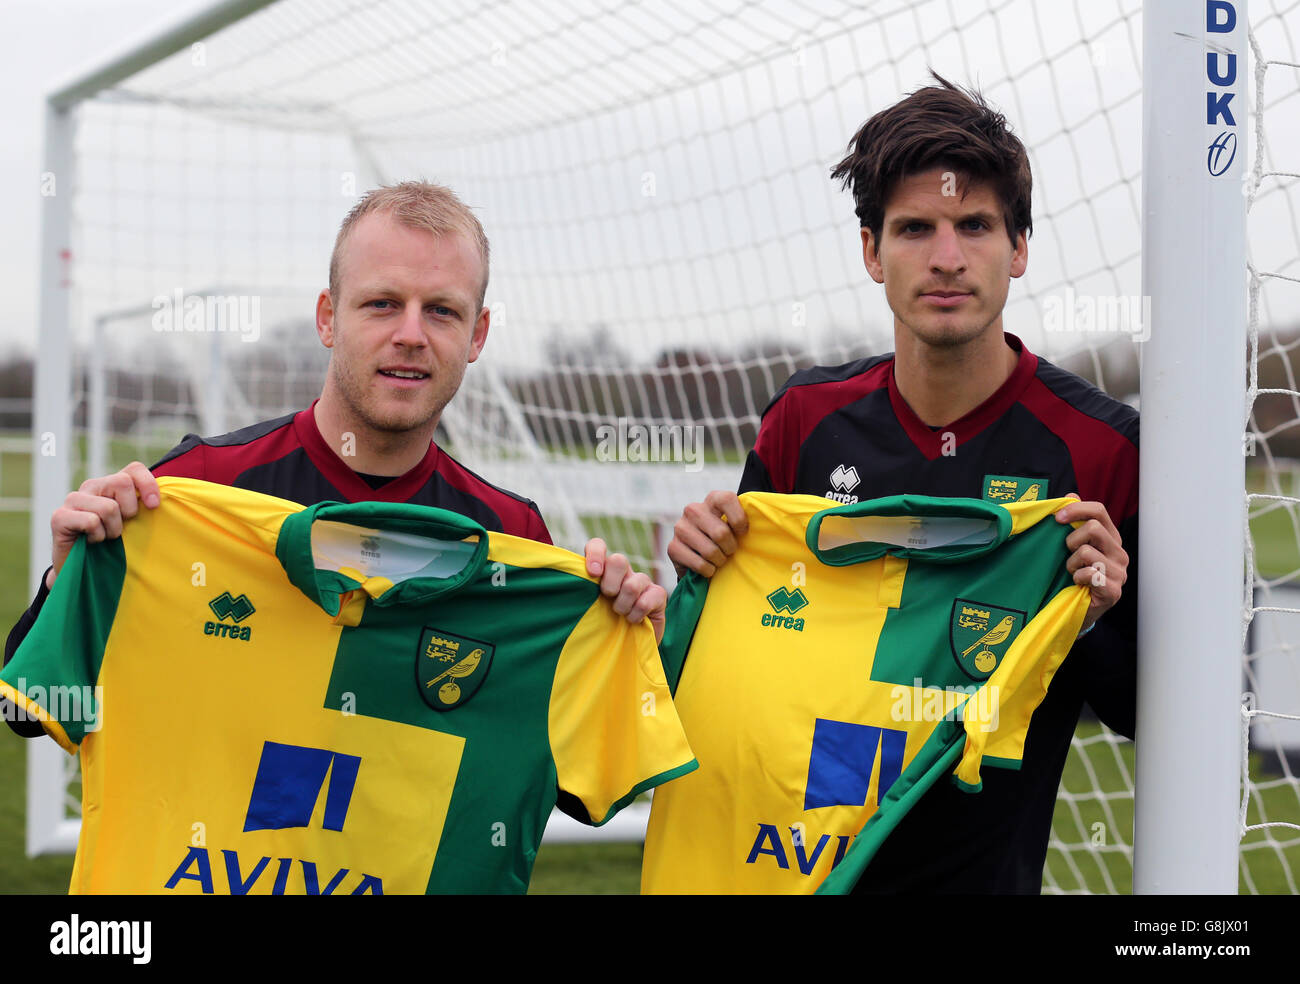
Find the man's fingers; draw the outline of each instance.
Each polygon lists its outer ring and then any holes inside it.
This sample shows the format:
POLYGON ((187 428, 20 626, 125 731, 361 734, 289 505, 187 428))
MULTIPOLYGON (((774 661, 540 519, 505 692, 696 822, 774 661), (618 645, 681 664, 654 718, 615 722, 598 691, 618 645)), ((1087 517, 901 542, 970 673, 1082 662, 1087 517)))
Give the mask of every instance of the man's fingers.
POLYGON ((1066 544, 1069 549, 1074 550, 1085 544, 1091 544, 1102 550, 1115 556, 1121 552, 1122 537, 1114 527, 1095 518, 1089 518, 1066 536, 1066 544))
POLYGON ((657 603, 666 604, 666 593, 646 574, 633 571, 627 558, 619 553, 609 556, 605 573, 600 582, 601 592, 614 600, 612 604, 615 612, 628 617, 629 621, 641 621, 657 603))
POLYGON ((1067 569, 1073 572, 1084 566, 1100 561, 1104 562, 1107 571, 1117 578, 1121 584, 1125 581, 1129 558, 1127 554, 1109 534, 1104 534, 1079 541, 1071 546, 1072 552, 1067 561, 1067 569))
MULTIPOLYGON (((88 497, 92 503, 111 515, 106 527, 106 519, 97 511, 66 506, 56 509, 51 519, 52 542, 51 563, 55 577, 57 576, 78 536, 84 534, 90 542, 100 542, 109 536, 109 529, 115 528, 120 537, 121 522, 115 501, 96 497, 88 497)), ((73 492, 68 499, 82 494, 73 492)), ((46 581, 52 587, 52 578, 46 581)))
POLYGON ((141 462, 134 461, 118 472, 111 475, 86 480, 78 491, 83 494, 116 500, 122 518, 132 518, 138 513, 141 500, 149 508, 156 507, 160 501, 160 494, 156 479, 141 462))
POLYGON ((1089 618, 1094 619, 1119 601, 1127 576, 1128 556, 1122 547, 1122 538, 1102 503, 1076 501, 1065 506, 1055 514, 1059 521, 1081 524, 1066 537, 1066 545, 1071 552, 1066 565, 1076 585, 1088 587, 1090 592, 1089 618))
POLYGON ((592 538, 586 544, 585 551, 586 569, 589 575, 597 578, 603 574, 605 567, 607 547, 602 538, 592 538))
POLYGON ((71 508, 66 504, 54 512, 51 521, 51 530, 57 543, 64 542, 69 545, 80 535, 85 534, 91 542, 99 542, 107 537, 105 519, 98 512, 83 508, 71 508))
POLYGON ((689 548, 682 543, 677 535, 668 545, 667 552, 668 558, 674 565, 679 578, 687 570, 693 571, 702 576, 708 578, 713 576, 717 569, 716 565, 704 559, 694 550, 689 548))
POLYGON ((144 464, 135 460, 118 472, 111 475, 87 479, 78 490, 68 494, 62 506, 51 516, 51 529, 53 537, 52 566, 57 574, 77 537, 83 534, 92 542, 121 537, 125 520, 138 515, 141 501, 151 509, 160 503, 160 491, 155 478, 144 464))
MULTIPOLYGON (((733 492, 722 490, 718 490, 709 493, 706 497, 704 504, 713 516, 724 517, 729 530, 737 536, 742 535, 748 530, 748 521, 737 495, 733 492)), ((731 550, 729 554, 735 551, 731 550)))
POLYGON ((136 492, 147 508, 155 508, 160 502, 160 492, 156 479, 146 466, 138 461, 133 461, 123 469, 132 479, 136 492))
POLYGON ((638 585, 644 585, 632 596, 627 612, 623 613, 630 622, 636 623, 650 616, 657 611, 662 611, 666 606, 667 594, 664 588, 650 580, 646 574, 636 575, 639 580, 629 588, 625 585, 628 595, 636 591, 638 585))
POLYGON ((73 537, 84 531, 94 543, 106 538, 114 538, 121 535, 123 524, 121 504, 114 496, 93 495, 85 492, 73 492, 66 497, 63 506, 55 512, 50 523, 56 536, 73 537), (90 535, 97 530, 99 535, 90 535))
POLYGON ((630 575, 631 566, 626 556, 616 552, 606 558, 603 574, 600 579, 600 589, 603 595, 616 599, 615 609, 621 614, 626 614, 628 609, 618 610, 618 603, 626 592, 625 583, 638 575, 630 575))
POLYGON ((735 493, 723 490, 716 490, 707 494, 703 503, 690 503, 674 526, 674 536, 668 547, 668 556, 680 573, 685 568, 705 577, 711 577, 738 548, 738 538, 748 530, 748 521, 735 493))
MULTIPOLYGON (((1060 522, 1083 522, 1084 526, 1075 531, 1076 535, 1090 521, 1094 521, 1102 526, 1118 543, 1121 539, 1119 532, 1104 505, 1098 502, 1084 502, 1077 499, 1074 502, 1062 507, 1054 514, 1060 522)), ((1075 496, 1076 492, 1069 495, 1075 496)))
POLYGON ((719 563, 734 553, 738 545, 736 529, 707 503, 695 503, 688 505, 682 517, 675 525, 674 530, 680 537, 685 530, 697 535, 690 538, 682 537, 685 543, 706 559, 719 563), (711 552, 707 546, 703 551, 697 545, 701 533, 716 549, 711 552))
POLYGON ((670 544, 669 555, 674 561, 695 570, 705 576, 712 576, 715 570, 725 562, 730 552, 734 552, 736 544, 729 531, 717 534, 724 540, 723 546, 711 538, 708 533, 697 528, 689 517, 683 517, 674 526, 674 541, 670 544), (698 559, 702 565, 708 565, 710 570, 701 570, 699 565, 694 563, 692 559, 698 559), (674 556, 673 545, 678 547, 678 556, 674 556))

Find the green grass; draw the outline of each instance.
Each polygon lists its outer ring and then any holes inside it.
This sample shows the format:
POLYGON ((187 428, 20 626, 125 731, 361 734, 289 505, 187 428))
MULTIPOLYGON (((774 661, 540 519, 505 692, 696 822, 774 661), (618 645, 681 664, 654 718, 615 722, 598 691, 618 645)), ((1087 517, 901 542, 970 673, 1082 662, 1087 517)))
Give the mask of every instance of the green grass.
POLYGON ((1255 562, 1260 574, 1267 578, 1276 578, 1300 570, 1300 546, 1290 510, 1283 508, 1274 508, 1267 512, 1257 514, 1252 518, 1250 526, 1255 549, 1255 562))
MULTIPOLYGON (((16 451, 0 450, 0 497, 29 497, 31 490, 31 457, 28 451, 16 451)), ((108 468, 113 469, 120 468, 137 459, 150 466, 179 442, 181 435, 177 435, 176 441, 141 445, 118 438, 111 439, 108 448, 108 468)), ((72 471, 71 486, 74 490, 88 477, 85 468, 87 440, 83 434, 76 437, 75 464, 72 471)), ((30 444, 30 432, 0 431, 0 439, 7 441, 22 441, 30 444)))
POLYGON ((545 845, 539 850, 529 891, 533 895, 580 894, 635 894, 639 892, 641 863, 643 847, 638 843, 604 843, 587 845, 565 844, 545 845))
MULTIPOLYGON (((1132 892, 1132 855, 1123 848, 1133 844, 1133 799, 1123 776, 1134 776, 1134 743, 1124 740, 1113 747, 1097 739, 1103 728, 1094 722, 1081 722, 1076 734, 1085 744, 1084 751, 1072 747, 1062 776, 1061 791, 1074 795, 1073 809, 1065 796, 1058 798, 1053 820, 1053 838, 1073 846, 1068 855, 1057 848, 1049 849, 1045 877, 1045 890, 1102 894, 1132 892)), ((1250 833, 1243 839, 1239 865, 1239 891, 1263 894, 1294 894, 1300 881, 1300 831, 1276 828, 1250 833), (1295 873, 1295 881, 1287 875, 1288 870, 1295 873)), ((1250 775, 1256 791, 1247 814, 1248 825, 1266 820, 1300 823, 1300 792, 1293 781, 1282 781, 1277 772, 1269 773, 1259 755, 1250 756, 1250 775)))
POLYGON ((605 541, 609 551, 622 553, 634 559, 634 566, 640 567, 635 562, 635 558, 647 558, 653 556, 652 524, 648 521, 620 516, 583 514, 579 518, 588 537, 592 538, 599 537, 605 541))
MULTIPOLYGON (((1300 570, 1300 515, 1294 506, 1283 503, 1272 503, 1255 500, 1251 508, 1252 517, 1250 527, 1255 550, 1256 566, 1262 576, 1269 578, 1280 577, 1300 570)), ((1263 469, 1249 469, 1247 473, 1247 488, 1254 493, 1296 495, 1299 490, 1294 487, 1289 473, 1279 473, 1275 482, 1267 477, 1263 469)))
POLYGON ((1052 826, 1052 839, 1071 846, 1068 852, 1055 848, 1049 849, 1044 878, 1045 891, 1104 893, 1130 893, 1132 889, 1132 862, 1124 847, 1133 843, 1133 799, 1124 775, 1134 775, 1134 744, 1126 740, 1114 747, 1098 739, 1104 729, 1097 722, 1083 721, 1075 731, 1085 748, 1071 747, 1063 774, 1052 826))

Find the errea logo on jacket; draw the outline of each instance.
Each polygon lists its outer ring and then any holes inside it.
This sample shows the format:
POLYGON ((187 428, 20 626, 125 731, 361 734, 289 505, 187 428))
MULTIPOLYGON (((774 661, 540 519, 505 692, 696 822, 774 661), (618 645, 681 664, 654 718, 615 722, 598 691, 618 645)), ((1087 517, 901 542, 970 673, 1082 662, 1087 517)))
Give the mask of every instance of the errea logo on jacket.
POLYGON ((841 463, 830 473, 830 482, 833 489, 825 492, 825 497, 844 504, 853 504, 859 501, 858 496, 849 494, 860 484, 860 477, 855 466, 846 467, 841 463))

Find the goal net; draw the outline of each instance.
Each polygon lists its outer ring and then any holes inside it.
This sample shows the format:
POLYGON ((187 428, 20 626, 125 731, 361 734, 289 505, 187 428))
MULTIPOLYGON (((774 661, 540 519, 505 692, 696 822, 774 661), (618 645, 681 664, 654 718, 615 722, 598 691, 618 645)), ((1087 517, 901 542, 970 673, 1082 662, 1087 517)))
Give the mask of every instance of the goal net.
POLYGON ((1300 394, 1296 372, 1300 343, 1300 143, 1288 123, 1300 109, 1300 3, 1252 4, 1252 133, 1250 167, 1242 184, 1247 206, 1248 293, 1247 488, 1246 600, 1243 620, 1246 658, 1243 709, 1242 838, 1239 865, 1242 891, 1297 893, 1300 868, 1300 645, 1300 439, 1300 394))
MULTIPOLYGON (((1142 6, 1129 0, 923 0, 540 4, 460 0, 431 5, 389 0, 230 1, 143 44, 59 95, 67 148, 50 172, 66 202, 69 255, 48 255, 47 282, 65 280, 70 365, 66 391, 79 472, 99 475, 136 457, 150 463, 188 431, 214 434, 306 407, 319 391, 326 355, 315 336, 313 312, 340 219, 373 186, 421 176, 450 186, 477 212, 492 243, 489 343, 445 415, 439 438, 476 473, 537 500, 558 542, 574 549, 596 534, 671 585, 664 548, 683 506, 715 488, 734 488, 766 403, 793 370, 892 350, 892 319, 881 290, 865 275, 851 199, 828 179, 849 138, 867 117, 939 74, 982 91, 1028 145, 1034 176, 1034 226, 1027 276, 1013 283, 1004 323, 1034 351, 1136 404, 1141 331, 1142 6), (1048 316, 1088 299, 1116 316, 1086 324, 1048 316)), ((1299 149, 1288 118, 1297 108, 1300 2, 1251 0, 1250 15, 1264 73, 1254 76, 1251 203, 1253 457, 1249 459, 1255 585, 1246 674, 1262 709, 1300 713, 1294 645, 1300 623, 1263 608, 1298 608, 1287 587, 1300 572, 1296 282, 1299 149)), ((1085 717, 1076 736, 1059 798, 1044 887, 1049 892, 1128 892, 1132 877, 1133 746, 1085 717)), ((1300 821, 1293 757, 1300 738, 1295 721, 1260 717, 1251 724, 1250 822, 1300 821)), ((1243 889, 1294 891, 1295 832, 1272 826, 1246 836, 1240 858, 1243 889)), ((33 800, 34 850, 69 849, 77 805, 59 771, 33 800)), ((33 528, 40 529, 58 501, 35 503, 33 528)), ((33 744, 46 776, 64 768, 33 744)))

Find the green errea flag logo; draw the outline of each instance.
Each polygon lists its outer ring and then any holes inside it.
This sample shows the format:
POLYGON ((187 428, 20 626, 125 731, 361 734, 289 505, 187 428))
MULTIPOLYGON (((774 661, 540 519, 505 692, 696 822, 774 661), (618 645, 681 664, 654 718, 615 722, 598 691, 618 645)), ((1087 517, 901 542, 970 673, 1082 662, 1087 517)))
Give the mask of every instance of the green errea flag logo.
POLYGON ((801 589, 797 588, 792 592, 782 586, 765 596, 767 601, 773 611, 762 613, 761 624, 766 627, 773 627, 803 631, 805 624, 805 618, 793 616, 811 604, 801 589))
POLYGON ((217 621, 206 621, 204 625, 204 634, 212 637, 248 641, 251 637, 251 627, 238 625, 254 613, 256 608, 244 593, 234 598, 228 592, 224 592, 209 602, 209 608, 216 615, 217 621))
POLYGON ((968 599, 955 599, 952 609, 950 631, 950 643, 952 654, 962 671, 973 680, 982 681, 988 678, 998 667, 1027 620, 1024 612, 968 599))
POLYGON ((1024 501, 1037 501, 1048 498, 1048 483, 1046 479, 998 475, 985 475, 982 496, 985 500, 1001 504, 1024 501))
POLYGON ((417 688, 425 701, 431 708, 442 711, 455 708, 466 702, 480 687, 487 674, 494 650, 493 644, 462 636, 432 627, 424 627, 416 657, 416 676, 417 688))
POLYGON ((808 600, 800 588, 791 592, 783 586, 765 596, 774 612, 794 614, 801 610, 809 604, 808 600))
POLYGON ((242 594, 236 598, 232 598, 228 592, 223 592, 221 595, 209 602, 209 606, 219 620, 229 619, 237 624, 255 612, 255 608, 246 595, 242 594))

